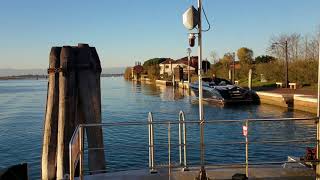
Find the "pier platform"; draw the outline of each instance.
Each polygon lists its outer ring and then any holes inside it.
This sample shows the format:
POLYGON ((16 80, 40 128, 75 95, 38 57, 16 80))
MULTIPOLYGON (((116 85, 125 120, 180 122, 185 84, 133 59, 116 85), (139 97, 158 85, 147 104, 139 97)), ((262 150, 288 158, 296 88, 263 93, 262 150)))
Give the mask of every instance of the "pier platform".
MULTIPOLYGON (((159 169, 158 172, 154 174, 150 174, 148 169, 142 170, 135 170, 119 172, 102 174, 92 175, 83 177, 86 180, 136 180, 190 180, 194 180, 199 173, 199 167, 194 167, 189 169, 189 171, 182 172, 180 168, 176 168, 172 169, 171 173, 168 172, 168 168, 159 169)), ((283 168, 279 165, 262 166, 250 166, 249 171, 249 179, 256 180, 263 180, 261 179, 270 180, 308 180, 315 179, 315 174, 312 169, 302 168, 283 168)), ((245 173, 245 168, 237 166, 228 167, 206 166, 207 175, 210 180, 230 180, 234 174, 239 173, 245 173)))
POLYGON ((279 106, 290 109, 299 110, 308 112, 312 113, 316 113, 317 109, 317 98, 313 95, 291 93, 289 92, 278 92, 260 91, 256 91, 256 92, 259 97, 261 103, 270 104, 279 106))

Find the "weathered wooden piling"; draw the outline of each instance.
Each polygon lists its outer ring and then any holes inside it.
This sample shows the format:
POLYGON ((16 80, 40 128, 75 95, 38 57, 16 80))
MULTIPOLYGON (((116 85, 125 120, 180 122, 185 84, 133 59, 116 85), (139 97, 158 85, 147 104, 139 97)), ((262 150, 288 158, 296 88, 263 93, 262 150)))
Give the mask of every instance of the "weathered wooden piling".
POLYGON ((56 178, 56 162, 57 142, 58 120, 59 96, 59 74, 55 73, 60 66, 60 57, 61 47, 52 47, 50 53, 49 61, 48 80, 47 103, 45 115, 44 125, 42 155, 42 179, 47 180, 52 180, 56 178))
POLYGON ((65 46, 61 48, 60 62, 59 83, 59 105, 58 128, 58 135, 57 158, 57 179, 62 179, 65 173, 69 172, 69 142, 71 138, 76 125, 75 122, 76 104, 76 78, 74 69, 76 60, 74 50, 69 46, 65 46))
MULTIPOLYGON (((78 72, 78 76, 79 98, 81 106, 81 111, 83 112, 85 123, 101 123, 101 101, 100 80, 100 76, 101 70, 100 61, 95 49, 91 48, 86 44, 78 44, 78 67, 82 69, 78 72)), ((90 149, 89 152, 89 167, 90 171, 105 170, 105 164, 104 149, 90 149)), ((104 148, 103 141, 102 127, 87 127, 86 130, 88 142, 88 148, 104 148)))
MULTIPOLYGON (((46 114, 44 126, 42 161, 42 180, 61 179, 70 172, 69 167, 69 143, 77 125, 81 123, 101 123, 101 96, 100 83, 101 67, 100 60, 95 48, 91 47, 87 44, 80 44, 77 46, 63 46, 62 48, 56 47, 52 48, 50 55, 50 63, 48 71, 49 75, 48 92, 46 114)), ((89 153, 89 171, 105 170, 105 161, 103 139, 102 127, 91 127, 85 129, 88 141, 89 153)))

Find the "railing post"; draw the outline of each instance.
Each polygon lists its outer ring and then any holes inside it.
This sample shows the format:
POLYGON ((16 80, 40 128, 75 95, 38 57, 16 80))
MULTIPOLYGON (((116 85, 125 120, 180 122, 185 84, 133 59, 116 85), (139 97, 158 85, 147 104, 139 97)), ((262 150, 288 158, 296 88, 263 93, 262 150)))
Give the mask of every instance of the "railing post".
POLYGON ((79 137, 80 151, 79 164, 80 164, 79 168, 80 172, 79 174, 80 180, 83 180, 84 172, 84 128, 81 124, 79 127, 79 137))
POLYGON ((171 172, 171 124, 169 120, 168 125, 168 164, 169 172, 168 170, 169 174, 169 178, 170 180, 171 172))
POLYGON ((187 146, 186 133, 185 116, 183 111, 180 111, 179 116, 179 141, 180 147, 179 145, 180 149, 179 148, 180 152, 180 165, 182 165, 184 166, 183 167, 182 171, 188 171, 187 162, 187 146), (184 160, 183 164, 182 163, 182 151, 181 153, 182 145, 182 140, 181 129, 181 125, 182 123, 183 135, 183 144, 184 156, 184 160))
POLYGON ((148 147, 149 151, 149 167, 150 169, 152 165, 150 164, 152 164, 151 159, 151 129, 150 118, 150 114, 149 112, 148 119, 148 138, 149 142, 148 140, 149 149, 148 147))
POLYGON ((246 176, 249 177, 248 170, 248 157, 249 159, 248 154, 248 147, 249 149, 248 144, 249 144, 248 139, 249 132, 248 129, 249 131, 248 125, 248 121, 247 119, 245 125, 247 128, 247 135, 245 136, 246 140, 246 176))
POLYGON ((153 123, 153 116, 151 112, 150 111, 148 115, 149 131, 149 167, 151 168, 150 173, 157 173, 156 169, 155 171, 154 160, 154 140, 153 123))
MULTIPOLYGON (((317 124, 317 137, 316 135, 317 141, 317 160, 319 160, 320 156, 320 142, 319 144, 320 138, 320 125, 319 121, 320 113, 320 47, 319 45, 319 50, 318 67, 318 87, 317 104, 317 115, 318 119, 317 124)), ((318 161, 316 164, 316 179, 319 180, 320 180, 320 165, 318 161)), ((320 34, 318 38, 318 43, 320 43, 320 34)))
POLYGON ((181 132, 182 118, 181 120, 182 116, 181 118, 182 114, 181 116, 182 111, 180 111, 179 116, 179 126, 178 124, 179 131, 178 135, 179 141, 179 163, 182 167, 183 163, 182 165, 182 137, 181 133, 183 132, 181 132))

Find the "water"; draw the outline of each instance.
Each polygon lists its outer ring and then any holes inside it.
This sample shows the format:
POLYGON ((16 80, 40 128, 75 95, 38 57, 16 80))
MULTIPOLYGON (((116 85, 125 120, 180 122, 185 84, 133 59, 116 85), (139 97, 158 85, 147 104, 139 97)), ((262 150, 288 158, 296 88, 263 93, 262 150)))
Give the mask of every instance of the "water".
MULTIPOLYGON (((46 98, 47 80, 15 80, 13 81, 0 81, 0 168, 24 162, 28 162, 30 179, 40 179, 40 163, 42 139, 42 132, 46 98)), ((183 110, 186 114, 186 120, 196 120, 198 116, 198 105, 193 97, 188 96, 188 93, 181 90, 157 86, 128 82, 120 78, 101 78, 102 92, 102 110, 103 122, 140 121, 147 121, 147 113, 151 111, 154 115, 154 121, 177 120, 179 111, 183 110)), ((148 166, 148 134, 147 127, 136 126, 121 127, 104 128, 104 136, 106 152, 107 166, 108 171, 116 171, 124 169, 143 168, 148 166)), ((206 163, 211 164, 220 163, 235 163, 244 162, 244 145, 209 145, 216 142, 244 141, 241 131, 242 123, 235 123, 213 124, 205 127, 206 157, 206 163)), ((297 111, 288 111, 283 108, 265 105, 259 105, 228 107, 224 108, 208 104, 204 107, 205 119, 232 119, 255 118, 296 117, 314 116, 315 115, 297 111)), ((270 140, 291 140, 315 137, 315 125, 311 123, 283 122, 270 122, 266 123, 254 123, 249 125, 249 141, 270 140)), ((314 144, 307 143, 283 145, 265 144, 251 144, 249 154, 250 162, 273 161, 286 160, 287 155, 302 156, 306 147, 314 144)), ((167 143, 167 125, 155 125, 155 157, 156 163, 166 163, 168 154, 167 143)), ((188 163, 193 164, 199 163, 199 129, 198 125, 187 125, 188 151, 188 163)), ((177 126, 172 125, 172 161, 178 162, 177 149, 177 126)))

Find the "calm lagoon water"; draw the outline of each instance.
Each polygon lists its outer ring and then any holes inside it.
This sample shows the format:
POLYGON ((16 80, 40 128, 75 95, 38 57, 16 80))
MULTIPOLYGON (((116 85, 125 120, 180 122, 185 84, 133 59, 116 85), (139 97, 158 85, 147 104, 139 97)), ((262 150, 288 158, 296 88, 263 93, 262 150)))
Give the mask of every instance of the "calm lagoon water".
MULTIPOLYGON (((47 80, 14 80, 12 81, 0 81, 0 169, 5 167, 23 162, 28 162, 30 179, 40 179, 40 166, 43 123, 46 99, 47 80)), ((167 87, 133 83, 126 81, 121 78, 101 78, 102 94, 102 110, 103 122, 147 121, 147 112, 154 112, 154 121, 177 120, 179 111, 183 110, 186 115, 186 120, 196 120, 198 116, 198 105, 195 98, 190 96, 188 92, 167 87)), ((135 168, 144 168, 148 166, 148 134, 147 127, 137 126, 127 127, 109 127, 103 129, 106 152, 107 166, 108 171, 116 171, 135 168)), ((233 123, 213 124, 205 127, 206 159, 206 164, 237 163, 244 163, 244 145, 217 145, 209 144, 216 142, 245 141, 241 134, 242 128, 242 122, 233 123)), ((267 105, 247 105, 228 107, 222 107, 206 104, 204 108, 205 114, 205 119, 213 120, 218 119, 270 118, 287 117, 309 117, 315 115, 297 111, 287 111, 286 109, 267 105)), ((300 122, 265 122, 249 124, 249 141, 270 140, 288 140, 314 138, 316 130, 314 123, 300 122)), ((285 161, 288 155, 303 156, 306 146, 314 145, 312 143, 270 144, 263 144, 250 144, 249 149, 250 162, 275 161, 285 161)), ((155 130, 155 162, 161 164, 166 163, 168 154, 167 143, 167 130, 165 125, 156 125, 155 130)), ((188 164, 199 164, 199 125, 187 125, 188 153, 188 164)), ((177 126, 172 125, 172 161, 178 162, 177 133, 177 126)))

